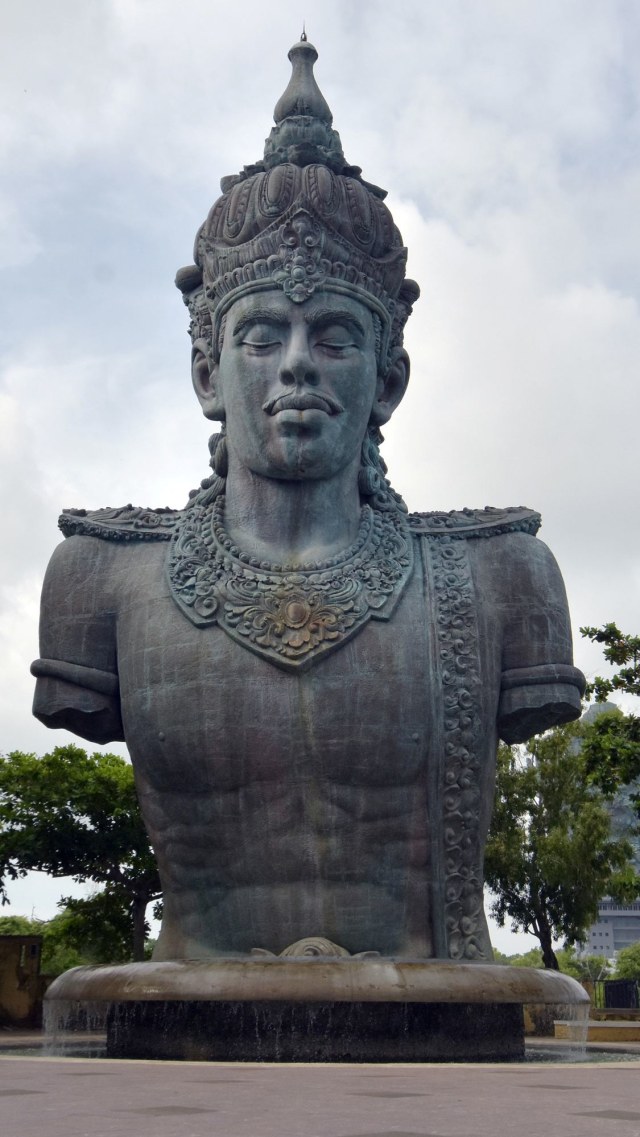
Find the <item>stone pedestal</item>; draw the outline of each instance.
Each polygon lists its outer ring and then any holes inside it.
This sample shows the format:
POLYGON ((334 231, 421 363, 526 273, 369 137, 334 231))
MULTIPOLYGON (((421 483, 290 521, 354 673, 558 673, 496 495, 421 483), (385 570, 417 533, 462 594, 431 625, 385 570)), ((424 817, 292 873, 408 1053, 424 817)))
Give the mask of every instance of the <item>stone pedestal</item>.
POLYGON ((376 1002, 352 1003, 315 1003, 222 1001, 218 1002, 144 1002, 112 1004, 107 1020, 107 1056, 115 1058, 285 1062, 334 1062, 511 1061, 524 1057, 523 1007, 516 1004, 440 1004, 376 1002))
POLYGON ((47 991, 48 1022, 54 1033, 65 1029, 65 1020, 83 1004, 102 1011, 107 1030, 107 1052, 110 1057, 163 1059, 326 1062, 507 1061, 520 1059, 524 1051, 523 1004, 553 1004, 562 1006, 564 1017, 586 1020, 590 1001, 581 985, 561 973, 484 964, 376 959, 276 959, 227 959, 211 962, 144 963, 113 967, 76 968, 59 977, 47 991))

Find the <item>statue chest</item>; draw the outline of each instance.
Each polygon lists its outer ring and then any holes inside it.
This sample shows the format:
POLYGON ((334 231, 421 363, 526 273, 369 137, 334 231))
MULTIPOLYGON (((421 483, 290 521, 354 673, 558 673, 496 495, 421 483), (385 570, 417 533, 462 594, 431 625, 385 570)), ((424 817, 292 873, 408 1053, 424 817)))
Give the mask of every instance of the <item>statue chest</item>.
POLYGON ((313 777, 350 787, 364 784, 377 787, 411 785, 421 778, 430 732, 429 666, 430 644, 419 572, 410 583, 390 622, 370 622, 353 638, 303 673, 288 673, 240 646, 219 627, 197 628, 180 613, 159 576, 151 588, 130 588, 126 602, 120 602, 117 625, 118 663, 126 737, 139 778, 156 791, 189 787, 192 791, 232 790, 258 781, 268 785, 313 777))

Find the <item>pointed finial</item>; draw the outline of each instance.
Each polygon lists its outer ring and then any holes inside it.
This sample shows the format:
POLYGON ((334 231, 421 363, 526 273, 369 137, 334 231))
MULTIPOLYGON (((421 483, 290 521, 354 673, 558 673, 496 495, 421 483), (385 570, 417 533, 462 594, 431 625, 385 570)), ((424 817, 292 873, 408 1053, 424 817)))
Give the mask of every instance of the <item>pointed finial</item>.
POLYGON ((289 50, 288 57, 292 65, 292 73, 288 86, 276 105, 274 112, 274 119, 277 125, 291 116, 309 116, 331 125, 332 121, 332 113, 317 84, 313 72, 313 66, 319 55, 315 48, 307 39, 304 27, 301 39, 289 50))
POLYGON ((303 20, 303 26, 302 33, 300 38, 301 42, 307 42, 307 39, 305 22, 303 20))

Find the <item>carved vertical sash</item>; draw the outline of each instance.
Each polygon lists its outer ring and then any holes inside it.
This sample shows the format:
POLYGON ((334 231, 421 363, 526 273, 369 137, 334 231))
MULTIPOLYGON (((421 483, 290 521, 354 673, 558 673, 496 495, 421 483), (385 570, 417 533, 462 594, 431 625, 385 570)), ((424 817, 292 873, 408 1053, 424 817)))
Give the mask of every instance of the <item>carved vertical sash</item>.
POLYGON ((442 820, 434 826, 434 880, 441 879, 445 885, 434 885, 433 909, 434 921, 434 944, 437 954, 460 960, 482 957, 483 950, 477 935, 483 924, 483 903, 479 830, 482 683, 481 679, 476 606, 466 540, 438 535, 424 538, 428 591, 433 598, 430 617, 433 622, 433 661, 435 669, 433 689, 436 728, 432 760, 431 787, 432 808, 442 820))

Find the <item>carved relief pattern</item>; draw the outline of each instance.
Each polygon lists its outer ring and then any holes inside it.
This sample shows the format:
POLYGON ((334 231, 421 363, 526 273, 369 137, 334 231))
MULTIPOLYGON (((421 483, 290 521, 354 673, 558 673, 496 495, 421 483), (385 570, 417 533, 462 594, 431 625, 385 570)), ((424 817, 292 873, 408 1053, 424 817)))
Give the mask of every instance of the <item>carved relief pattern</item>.
MULTIPOLYGON (((65 536, 78 535, 96 536, 103 539, 119 541, 134 540, 170 540, 183 514, 179 510, 135 507, 130 504, 119 508, 106 508, 90 511, 83 509, 66 509, 59 518, 59 526, 65 536)), ((414 534, 439 535, 464 538, 471 537, 489 537, 505 533, 521 531, 535 535, 540 526, 540 514, 523 507, 511 507, 504 509, 486 507, 481 510, 466 509, 458 511, 408 514, 406 521, 414 534)))
POLYGON ((82 509, 69 509, 64 511, 58 519, 58 524, 65 537, 76 535, 93 536, 113 541, 170 540, 174 532, 180 512, 169 509, 148 509, 128 505, 120 508, 106 508, 93 511, 82 509))
POLYGON ((357 632, 369 618, 388 619, 411 574, 413 559, 412 541, 403 516, 363 507, 358 538, 346 552, 319 564, 271 565, 240 552, 227 537, 223 524, 224 499, 220 497, 210 506, 195 507, 186 512, 176 534, 167 564, 172 597, 192 622, 200 626, 216 623, 247 648, 284 667, 299 668, 332 648, 336 648, 357 632))
POLYGON ((482 884, 478 827, 480 799, 480 689, 481 685, 475 605, 466 542, 442 537, 428 542, 435 588, 435 622, 441 676, 444 718, 443 832, 445 880, 445 931, 450 959, 472 959, 484 956, 483 947, 478 934, 483 930, 482 884))
POLYGON ((408 519, 412 532, 463 538, 472 537, 493 537, 504 533, 524 532, 535 536, 541 524, 540 514, 526 507, 510 507, 504 508, 486 507, 482 509, 465 509, 446 512, 439 511, 410 514, 408 519))
MULTIPOLYGON (((320 264, 323 241, 322 230, 306 211, 300 210, 282 227, 280 235, 282 243, 279 250, 280 267, 276 267, 272 273, 274 281, 280 285, 287 296, 296 303, 301 303, 307 300, 317 286, 324 281, 326 274, 320 264)), ((275 256, 272 261, 277 264, 275 256)))
POLYGON ((375 958, 380 958, 380 952, 373 950, 351 953, 347 949, 324 937, 314 936, 299 940, 277 953, 261 948, 253 948, 250 952, 251 956, 264 959, 275 958, 318 959, 351 958, 356 960, 375 958))

